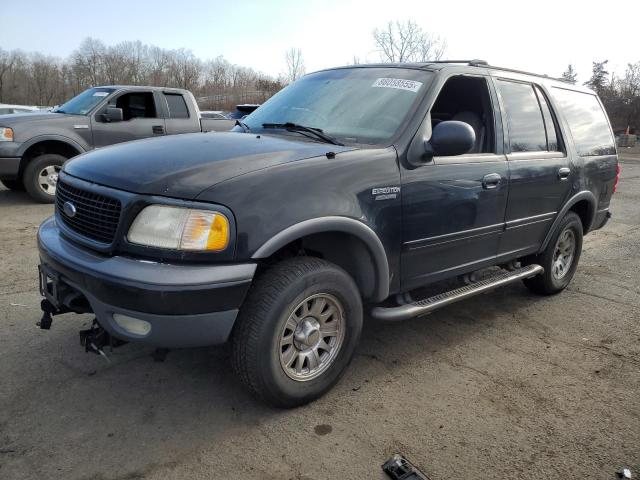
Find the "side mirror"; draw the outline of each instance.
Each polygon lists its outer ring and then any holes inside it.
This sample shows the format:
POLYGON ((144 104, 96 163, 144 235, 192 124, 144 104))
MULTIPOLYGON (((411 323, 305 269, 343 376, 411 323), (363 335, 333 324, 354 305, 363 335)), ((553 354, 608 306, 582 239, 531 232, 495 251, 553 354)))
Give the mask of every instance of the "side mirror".
POLYGON ((108 123, 115 122, 119 122, 123 121, 123 110, 120 108, 111 107, 107 107, 103 116, 103 120, 108 123))
POLYGON ((473 148, 476 138, 473 128, 467 123, 459 121, 443 121, 435 126, 432 133, 431 139, 425 143, 425 147, 428 153, 440 156, 452 156, 461 155, 467 153, 473 148))

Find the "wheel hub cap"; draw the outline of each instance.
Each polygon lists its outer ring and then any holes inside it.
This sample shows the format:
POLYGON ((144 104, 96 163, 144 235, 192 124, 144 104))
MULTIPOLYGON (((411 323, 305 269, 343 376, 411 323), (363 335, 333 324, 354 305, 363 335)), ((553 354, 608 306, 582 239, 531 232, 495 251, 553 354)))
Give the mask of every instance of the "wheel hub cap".
POLYGON ((314 317, 308 317, 301 321, 294 332, 294 345, 300 350, 302 350, 316 346, 320 339, 320 324, 314 317))
POLYGON ((345 334, 345 320, 342 306, 335 296, 328 294, 317 294, 309 297, 297 305, 286 321, 281 334, 279 346, 279 357, 281 366, 286 375, 290 378, 297 381, 306 381, 316 378, 326 370, 334 361, 342 345, 345 334))
POLYGON ((56 188, 59 174, 61 167, 56 165, 46 167, 41 170, 38 176, 38 184, 41 190, 46 193, 50 195, 55 195, 56 188))

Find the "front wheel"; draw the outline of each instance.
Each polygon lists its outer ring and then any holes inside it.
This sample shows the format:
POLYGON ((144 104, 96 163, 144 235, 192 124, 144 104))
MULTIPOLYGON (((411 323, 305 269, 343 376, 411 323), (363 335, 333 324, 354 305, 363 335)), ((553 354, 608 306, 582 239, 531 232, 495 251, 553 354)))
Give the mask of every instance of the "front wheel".
POLYGON ((256 279, 240 312, 232 337, 234 369, 245 385, 259 398, 272 406, 290 408, 307 403, 321 396, 336 383, 352 359, 362 329, 363 311, 359 291, 352 278, 338 266, 317 258, 297 257, 276 264, 256 279))
POLYGON ((32 198, 41 203, 52 203, 54 202, 58 176, 63 164, 67 160, 64 156, 56 154, 44 154, 31 159, 25 169, 23 177, 26 190, 32 198))
POLYGON ((540 264, 544 269, 544 273, 534 277, 524 280, 525 285, 531 290, 538 294, 549 295, 558 293, 566 288, 574 276, 581 254, 583 239, 583 229, 580 217, 575 212, 570 212, 565 215, 545 250, 539 254, 526 259, 525 264, 540 264))

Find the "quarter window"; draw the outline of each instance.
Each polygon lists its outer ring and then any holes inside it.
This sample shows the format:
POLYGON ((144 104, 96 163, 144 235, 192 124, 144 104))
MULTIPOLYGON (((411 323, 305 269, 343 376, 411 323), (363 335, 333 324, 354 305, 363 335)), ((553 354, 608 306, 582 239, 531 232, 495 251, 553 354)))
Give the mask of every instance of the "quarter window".
POLYGON ((596 96, 592 94, 558 88, 553 88, 553 96, 558 102, 571 131, 577 152, 580 156, 615 155, 615 147, 614 142, 606 115, 596 96))
POLYGON ((532 85, 499 80, 498 85, 500 94, 506 111, 511 151, 516 152, 534 152, 547 150, 547 141, 544 122, 540 106, 532 85))
POLYGON ((187 106, 185 101, 183 95, 179 94, 174 94, 164 93, 169 111, 169 118, 189 118, 189 114, 187 106))
POLYGON ((558 140, 558 129, 548 103, 544 94, 539 87, 536 86, 535 88, 543 115, 547 137, 547 149, 550 151, 560 151, 558 140))

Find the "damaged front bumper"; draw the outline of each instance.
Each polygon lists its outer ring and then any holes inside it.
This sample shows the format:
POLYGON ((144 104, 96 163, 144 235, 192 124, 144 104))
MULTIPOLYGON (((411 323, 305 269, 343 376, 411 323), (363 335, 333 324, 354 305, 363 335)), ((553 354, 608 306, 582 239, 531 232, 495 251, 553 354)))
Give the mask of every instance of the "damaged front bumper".
POLYGON ((192 347, 219 344, 227 341, 256 269, 256 264, 205 265, 160 263, 120 256, 105 256, 79 246, 62 237, 53 217, 42 223, 38 233, 38 244, 40 256, 40 289, 46 300, 42 306, 53 310, 53 314, 68 311, 80 313, 93 312, 100 326, 117 339, 167 348, 192 347))

